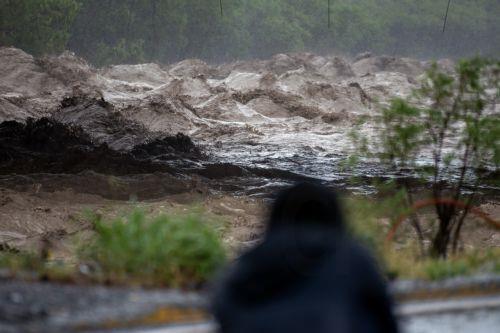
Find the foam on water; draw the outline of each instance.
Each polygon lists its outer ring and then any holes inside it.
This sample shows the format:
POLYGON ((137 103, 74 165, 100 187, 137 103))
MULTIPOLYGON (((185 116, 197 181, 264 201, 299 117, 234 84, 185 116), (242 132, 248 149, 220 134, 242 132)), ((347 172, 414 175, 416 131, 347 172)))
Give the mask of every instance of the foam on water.
MULTIPOLYGON (((369 120, 381 106, 386 105, 393 97, 407 97, 417 85, 428 63, 405 58, 365 56, 353 61, 336 57, 325 57, 309 54, 278 55, 269 60, 240 62, 211 66, 199 60, 187 60, 168 66, 153 64, 131 65, 119 65, 101 69, 94 69, 73 55, 67 53, 41 61, 13 48, 0 48, 0 113, 0 121, 12 119, 19 120, 58 113, 60 100, 65 96, 93 96, 104 99, 126 120, 139 123, 151 132, 171 135, 181 132, 191 135, 194 140, 210 151, 215 160, 266 168, 277 168, 327 180, 339 180, 348 176, 340 170, 339 163, 354 151, 349 135, 360 117, 369 117, 360 128, 360 135, 373 140, 374 123, 369 120), (70 79, 64 79, 66 71, 70 79)), ((369 164, 357 171, 369 176, 384 172, 369 164)), ((422 165, 430 162, 431 153, 427 152, 420 157, 422 165)))

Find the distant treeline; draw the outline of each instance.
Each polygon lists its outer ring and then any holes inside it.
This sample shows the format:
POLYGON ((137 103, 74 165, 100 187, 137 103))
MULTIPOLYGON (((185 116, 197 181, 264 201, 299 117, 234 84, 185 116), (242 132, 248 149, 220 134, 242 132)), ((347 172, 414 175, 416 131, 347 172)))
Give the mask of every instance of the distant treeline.
POLYGON ((460 57, 478 54, 496 56, 500 55, 500 0, 452 0, 446 32, 441 33, 448 0, 331 0, 331 26, 328 25, 328 0, 222 0, 222 14, 219 0, 0 0, 0 45, 13 45, 36 55, 59 52, 68 48, 97 65, 157 61, 165 63, 193 57, 219 62, 241 58, 264 58, 276 53, 310 50, 320 53, 334 51, 354 54, 363 51, 420 57, 460 57))

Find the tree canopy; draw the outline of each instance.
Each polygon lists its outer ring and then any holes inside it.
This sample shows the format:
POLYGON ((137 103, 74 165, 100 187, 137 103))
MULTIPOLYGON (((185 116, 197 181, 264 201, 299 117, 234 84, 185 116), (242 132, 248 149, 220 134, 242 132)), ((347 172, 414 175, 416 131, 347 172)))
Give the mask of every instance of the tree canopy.
POLYGON ((74 0, 0 0, 0 45, 13 45, 31 53, 39 54, 55 52, 59 52, 65 49, 70 36, 70 30, 80 6, 79 2, 74 0))
POLYGON ((0 0, 0 45, 14 45, 34 54, 55 53, 67 48, 99 65, 114 63, 134 63, 146 61, 170 62, 185 58, 194 57, 217 62, 241 58, 262 58, 280 52, 304 51, 357 53, 364 51, 421 57, 487 55, 498 55, 500 50, 500 2, 496 0, 452 0, 446 32, 441 31, 448 1, 424 0, 331 0, 331 25, 328 27, 328 0, 223 0, 223 15, 221 15, 220 0, 0 0))

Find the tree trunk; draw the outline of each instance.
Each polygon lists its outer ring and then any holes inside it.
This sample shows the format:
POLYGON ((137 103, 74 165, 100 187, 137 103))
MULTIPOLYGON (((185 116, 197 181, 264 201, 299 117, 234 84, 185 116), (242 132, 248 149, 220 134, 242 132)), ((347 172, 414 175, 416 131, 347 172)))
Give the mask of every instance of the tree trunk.
POLYGON ((437 233, 432 242, 431 252, 431 256, 441 258, 446 258, 447 256, 448 247, 450 240, 450 236, 449 225, 451 221, 451 218, 447 218, 449 219, 440 220, 439 224, 439 228, 437 233))

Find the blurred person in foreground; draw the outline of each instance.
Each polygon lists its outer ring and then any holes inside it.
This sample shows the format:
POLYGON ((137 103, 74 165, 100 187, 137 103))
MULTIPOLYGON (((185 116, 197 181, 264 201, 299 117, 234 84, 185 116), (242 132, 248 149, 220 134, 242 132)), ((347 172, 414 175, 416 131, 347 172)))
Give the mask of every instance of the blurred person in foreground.
POLYGON ((336 195, 327 188, 318 185, 303 183, 281 192, 274 204, 262 243, 239 258, 216 289, 213 305, 213 312, 222 333, 311 332, 380 332, 389 333, 398 331, 385 283, 369 253, 348 236, 336 195))

